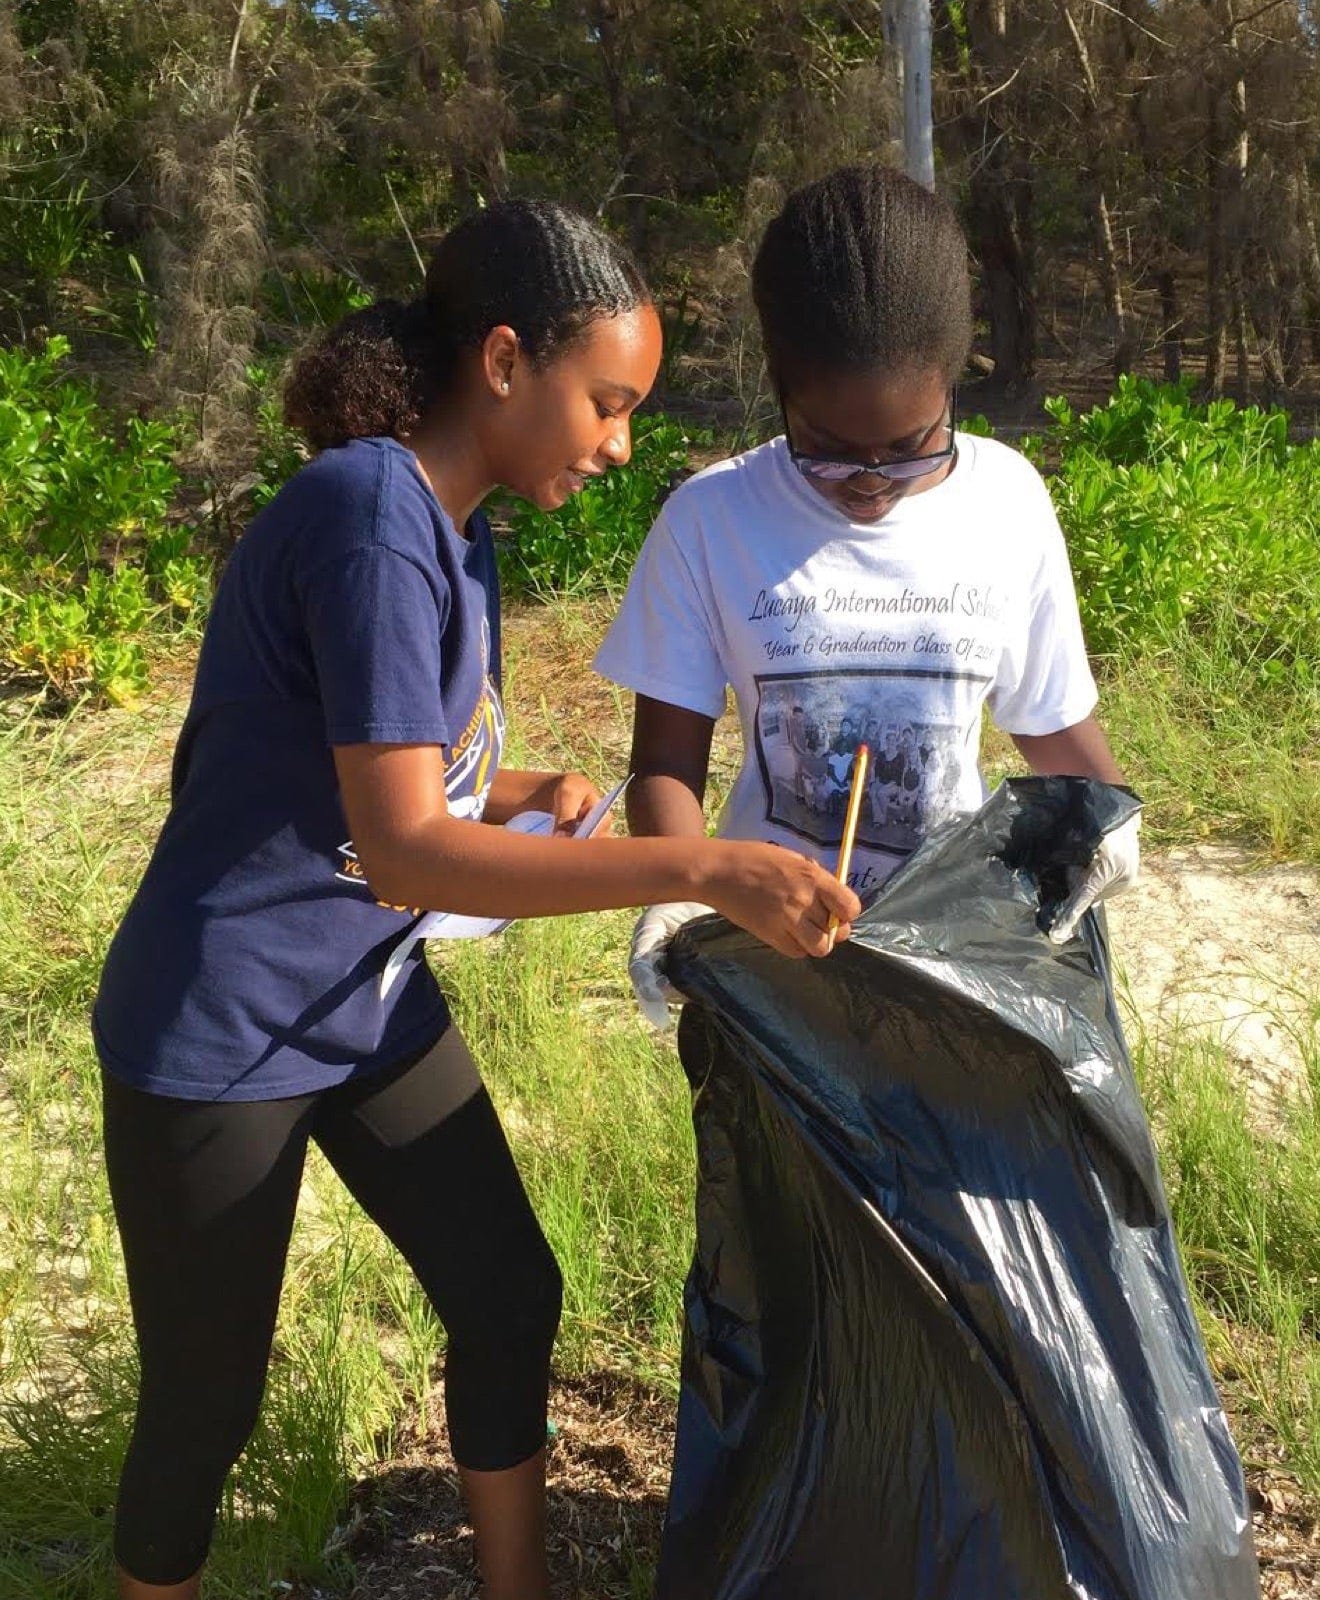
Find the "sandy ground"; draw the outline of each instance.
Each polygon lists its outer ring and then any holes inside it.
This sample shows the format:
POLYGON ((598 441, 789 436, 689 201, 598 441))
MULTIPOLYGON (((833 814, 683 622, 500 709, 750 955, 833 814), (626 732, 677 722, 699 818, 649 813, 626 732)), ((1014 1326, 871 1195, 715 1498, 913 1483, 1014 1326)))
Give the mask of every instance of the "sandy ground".
POLYGON ((1320 873, 1297 865, 1261 865, 1232 845, 1208 844, 1147 854, 1138 885, 1114 901, 1108 913, 1121 994, 1130 1025, 1163 1040, 1175 1035, 1217 1040, 1240 1071, 1258 1116, 1268 1125, 1283 1093, 1306 1089, 1308 1058, 1312 1074, 1320 1071, 1320 873))

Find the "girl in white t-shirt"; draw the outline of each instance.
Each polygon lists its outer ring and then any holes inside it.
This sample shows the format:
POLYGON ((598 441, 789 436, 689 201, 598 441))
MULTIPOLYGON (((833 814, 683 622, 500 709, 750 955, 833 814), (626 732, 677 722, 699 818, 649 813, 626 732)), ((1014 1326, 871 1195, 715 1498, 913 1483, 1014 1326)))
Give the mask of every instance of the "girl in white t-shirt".
MULTIPOLYGON (((977 759, 983 706, 1035 772, 1123 781, 1100 726, 1065 545, 1045 485, 1031 464, 1004 444, 956 431, 956 385, 973 335, 966 242, 951 206, 893 169, 845 167, 793 194, 765 232, 752 273, 769 374, 785 420, 781 436, 691 478, 668 501, 647 538, 619 614, 595 661, 599 671, 637 694, 628 818, 634 834, 701 836, 705 830, 703 806, 713 728, 731 684, 743 733, 743 764, 718 824, 724 836, 778 841, 833 864, 844 813, 830 792, 864 734, 877 761, 848 880, 860 895, 874 891, 943 816, 976 808, 985 796, 977 759)), ((644 1009, 660 1022, 673 995, 659 973, 660 950, 678 925, 706 908, 688 904, 652 906, 637 923, 631 971, 644 1009)), ((1086 908, 1137 876, 1136 820, 1109 835, 1050 932, 1068 939, 1086 908)))

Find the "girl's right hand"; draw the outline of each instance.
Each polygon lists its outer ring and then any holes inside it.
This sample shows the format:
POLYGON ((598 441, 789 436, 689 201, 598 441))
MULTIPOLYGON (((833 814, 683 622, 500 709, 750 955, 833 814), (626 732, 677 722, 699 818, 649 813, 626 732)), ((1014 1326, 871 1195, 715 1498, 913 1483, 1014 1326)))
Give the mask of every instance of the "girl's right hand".
POLYGON ((852 920, 861 912, 859 897, 816 862, 789 849, 761 842, 713 840, 706 847, 716 854, 704 892, 707 901, 729 919, 789 958, 825 957, 834 945, 848 937, 852 920), (831 939, 830 922, 837 916, 839 927, 831 939))

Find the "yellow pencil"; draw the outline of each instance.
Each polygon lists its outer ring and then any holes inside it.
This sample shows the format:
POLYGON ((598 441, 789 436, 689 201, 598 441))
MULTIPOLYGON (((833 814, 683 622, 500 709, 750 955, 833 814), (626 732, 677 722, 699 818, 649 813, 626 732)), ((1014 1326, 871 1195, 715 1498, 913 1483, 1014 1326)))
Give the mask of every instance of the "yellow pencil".
MULTIPOLYGON (((856 749, 848 804, 836 871, 837 880, 846 884, 850 861, 860 816, 861 805, 869 762, 869 747, 863 743, 856 749)), ((831 916, 829 928, 829 948, 833 949, 839 923, 837 917, 831 916)))

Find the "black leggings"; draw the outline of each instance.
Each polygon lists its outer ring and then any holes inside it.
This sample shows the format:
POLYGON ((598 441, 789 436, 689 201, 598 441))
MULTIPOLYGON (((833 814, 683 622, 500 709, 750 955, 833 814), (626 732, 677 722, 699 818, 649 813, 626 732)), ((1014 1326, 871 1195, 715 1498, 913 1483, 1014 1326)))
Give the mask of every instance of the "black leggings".
POLYGON ((121 1480, 115 1527, 115 1558, 129 1575, 152 1585, 181 1582, 206 1557, 222 1486, 257 1420, 308 1139, 315 1139, 353 1195, 408 1261, 447 1331, 445 1395, 453 1453, 460 1466, 478 1470, 505 1469, 531 1457, 544 1445, 549 1364, 562 1299, 559 1270, 530 1207, 495 1112, 457 1029, 451 1027, 434 1048, 390 1070, 317 1094, 264 1102, 202 1103, 145 1094, 103 1073, 106 1160, 125 1258, 141 1361, 141 1385, 135 1426, 121 1480))

